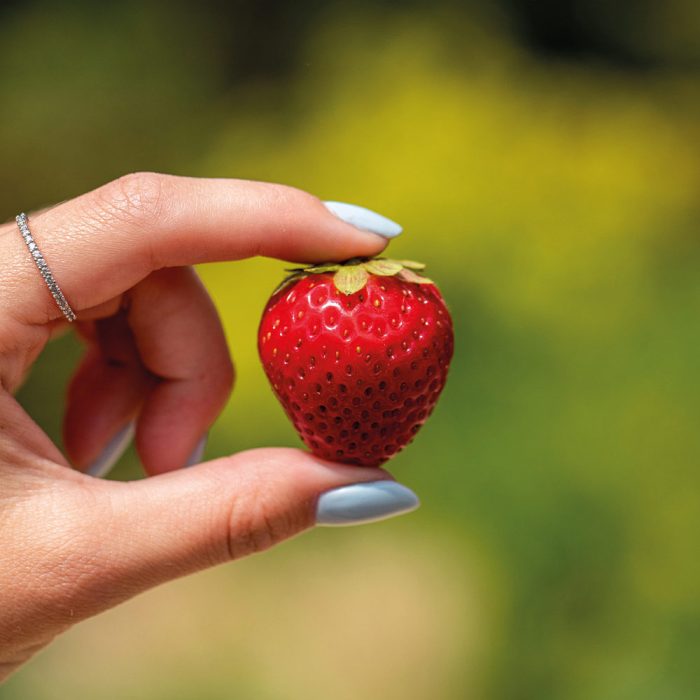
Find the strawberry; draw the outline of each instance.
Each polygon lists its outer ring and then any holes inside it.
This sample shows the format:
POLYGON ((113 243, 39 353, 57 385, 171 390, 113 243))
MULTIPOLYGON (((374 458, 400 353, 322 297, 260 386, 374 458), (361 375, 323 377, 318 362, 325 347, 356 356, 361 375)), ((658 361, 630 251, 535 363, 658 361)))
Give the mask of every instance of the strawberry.
POLYGON ((441 295, 432 281, 416 273, 425 267, 418 262, 377 259, 354 259, 342 264, 326 264, 294 269, 268 301, 259 326, 258 348, 263 367, 275 393, 300 436, 313 453, 327 460, 374 467, 386 461, 409 443, 431 413, 444 386, 453 350, 453 331, 451 318, 441 295))

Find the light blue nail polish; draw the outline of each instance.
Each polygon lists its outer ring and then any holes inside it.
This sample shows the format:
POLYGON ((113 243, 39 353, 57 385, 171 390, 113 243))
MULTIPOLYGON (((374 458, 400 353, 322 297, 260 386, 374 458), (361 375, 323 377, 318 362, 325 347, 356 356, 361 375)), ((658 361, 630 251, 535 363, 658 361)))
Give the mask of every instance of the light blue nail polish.
POLYGON ((105 447, 96 460, 87 468, 86 473, 95 477, 102 477, 108 474, 127 449, 133 439, 135 431, 135 426, 132 420, 114 436, 105 447))
POLYGON ((359 483, 334 489, 323 494, 319 497, 316 514, 316 524, 326 526, 338 526, 362 524, 396 516, 416 509, 421 504, 415 493, 405 486, 390 480, 379 481, 359 483))
POLYGON ((331 201, 325 201, 324 204, 329 211, 345 222, 352 225, 361 230, 377 234, 386 238, 393 238, 402 233, 402 227, 397 223, 373 211, 363 207, 346 203, 331 201))
POLYGON ((201 462, 207 442, 207 437, 206 433, 199 441, 186 461, 183 467, 191 467, 201 462))

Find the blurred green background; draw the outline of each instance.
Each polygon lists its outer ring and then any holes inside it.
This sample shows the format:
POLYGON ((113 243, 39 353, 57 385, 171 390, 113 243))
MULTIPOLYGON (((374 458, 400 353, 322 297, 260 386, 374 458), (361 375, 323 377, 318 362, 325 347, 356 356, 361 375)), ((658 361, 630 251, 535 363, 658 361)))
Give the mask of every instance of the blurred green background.
MULTIPOLYGON (((325 198, 364 204, 395 219, 406 228, 389 253, 425 261, 450 305, 456 328, 456 355, 441 403, 414 444, 390 464, 393 473, 421 495, 424 507, 408 517, 364 528, 311 532, 271 552, 161 587, 67 633, 0 689, 2 698, 257 699, 683 700, 700 697, 700 471, 700 322, 700 6, 691 0, 600 3, 593 0, 431 2, 80 2, 5 2, 0 11, 1 152, 0 201, 3 217, 68 198, 132 170, 272 180, 296 185, 325 198)), ((284 269, 278 261, 255 260, 200 268, 223 318, 240 373, 235 394, 210 434, 210 458, 253 446, 299 444, 264 380, 254 348, 260 310, 284 269)), ((81 348, 69 335, 50 345, 19 394, 22 404, 59 441, 61 396, 81 348)), ((133 453, 115 472, 115 479, 141 476, 133 453)))

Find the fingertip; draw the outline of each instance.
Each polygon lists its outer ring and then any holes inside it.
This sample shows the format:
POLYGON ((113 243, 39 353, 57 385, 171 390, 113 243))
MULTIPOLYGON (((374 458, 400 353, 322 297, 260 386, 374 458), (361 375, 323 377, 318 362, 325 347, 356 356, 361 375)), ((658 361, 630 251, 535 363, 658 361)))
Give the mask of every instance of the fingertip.
POLYGON ((261 246, 261 254, 269 256, 302 263, 341 261, 356 257, 373 257, 382 253, 389 243, 389 238, 372 231, 357 226, 334 213, 325 202, 312 195, 304 192, 305 198, 299 201, 297 213, 299 235, 291 235, 291 230, 275 231, 270 239, 261 246))
POLYGON ((392 475, 383 468, 359 466, 330 461, 301 448, 283 447, 251 449, 225 458, 243 467, 250 466, 269 474, 276 473, 283 474, 290 482, 303 485, 312 489, 316 487, 321 490, 330 486, 355 483, 374 480, 393 480, 392 475))

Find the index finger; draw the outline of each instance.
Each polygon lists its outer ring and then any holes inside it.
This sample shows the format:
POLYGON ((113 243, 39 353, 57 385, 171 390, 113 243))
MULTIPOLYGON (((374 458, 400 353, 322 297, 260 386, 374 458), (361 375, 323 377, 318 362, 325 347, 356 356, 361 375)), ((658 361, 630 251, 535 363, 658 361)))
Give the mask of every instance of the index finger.
MULTIPOLYGON (((300 262, 343 259, 376 255, 387 245, 387 238, 400 233, 400 226, 369 211, 365 229, 374 228, 375 233, 353 226, 332 213, 319 199, 301 190, 281 185, 233 179, 190 178, 152 173, 132 173, 86 194, 29 217, 32 235, 75 312, 102 304, 130 288, 156 269, 206 262, 238 259, 259 255, 300 262)), ((0 271, 1 295, 12 299, 11 316, 25 323, 42 323, 62 317, 13 223, 0 230, 0 250, 6 263, 0 271)), ((343 216, 344 209, 333 208, 343 216)))

